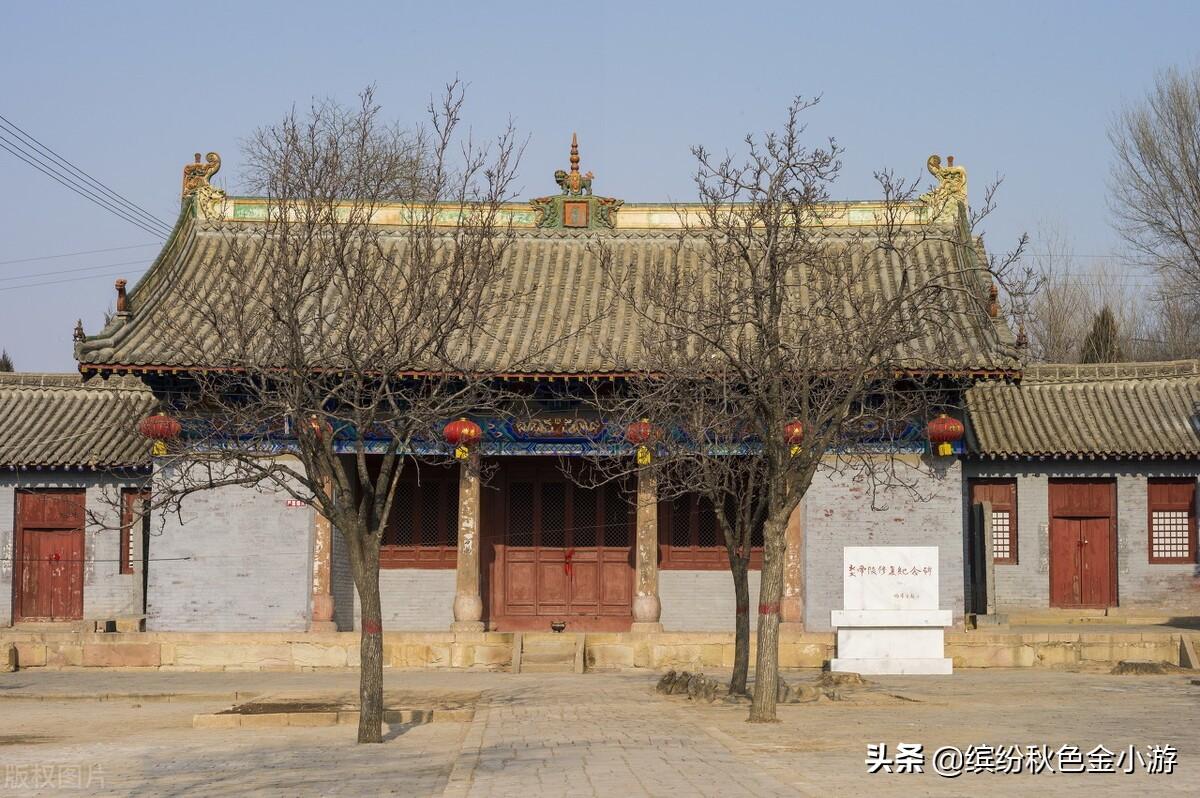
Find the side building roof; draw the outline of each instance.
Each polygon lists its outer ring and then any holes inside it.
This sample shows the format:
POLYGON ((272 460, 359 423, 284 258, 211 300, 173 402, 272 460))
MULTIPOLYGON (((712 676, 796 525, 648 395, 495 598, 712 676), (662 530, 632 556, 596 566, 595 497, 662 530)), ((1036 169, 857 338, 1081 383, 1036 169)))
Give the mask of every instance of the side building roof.
POLYGON ((998 382, 978 383, 966 392, 969 452, 993 458, 1087 459, 1100 458, 1200 458, 1200 359, 1162 362, 1105 364, 1044 364, 1027 367, 1020 384, 998 382))
POLYGON ((149 445, 136 429, 139 421, 150 413, 156 402, 152 392, 139 380, 133 376, 93 377, 85 381, 78 374, 0 373, 0 469, 43 468, 140 468, 150 466, 149 445))

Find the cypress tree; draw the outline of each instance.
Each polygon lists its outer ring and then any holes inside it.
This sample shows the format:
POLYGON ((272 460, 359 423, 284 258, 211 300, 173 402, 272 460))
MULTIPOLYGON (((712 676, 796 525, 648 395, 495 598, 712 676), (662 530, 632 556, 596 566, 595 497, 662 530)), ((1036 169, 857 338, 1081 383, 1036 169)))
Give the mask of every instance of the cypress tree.
POLYGON ((1085 363, 1102 363, 1120 362, 1127 360, 1119 338, 1119 332, 1116 320, 1109 306, 1105 305, 1097 314, 1090 331, 1083 341, 1080 353, 1080 362, 1085 363))

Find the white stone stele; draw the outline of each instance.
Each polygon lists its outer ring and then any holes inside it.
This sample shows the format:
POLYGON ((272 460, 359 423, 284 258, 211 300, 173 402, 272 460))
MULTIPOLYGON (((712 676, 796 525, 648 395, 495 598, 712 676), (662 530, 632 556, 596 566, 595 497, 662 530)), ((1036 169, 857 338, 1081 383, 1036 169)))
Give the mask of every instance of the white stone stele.
POLYGON ((944 628, 952 623, 951 611, 938 609, 938 547, 874 546, 876 547, 844 547, 843 581, 844 589, 843 610, 832 610, 832 624, 837 630, 837 657, 831 660, 830 670, 868 674, 951 674, 952 660, 944 656, 944 628))

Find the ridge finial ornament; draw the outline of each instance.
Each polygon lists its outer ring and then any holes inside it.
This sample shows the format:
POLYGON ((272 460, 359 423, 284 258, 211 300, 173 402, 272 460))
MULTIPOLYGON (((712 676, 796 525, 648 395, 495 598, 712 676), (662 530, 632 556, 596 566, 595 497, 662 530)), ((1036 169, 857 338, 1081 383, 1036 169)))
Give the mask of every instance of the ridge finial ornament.
POLYGON ((194 153, 194 163, 186 164, 183 169, 183 182, 182 195, 187 196, 197 191, 201 186, 210 185, 210 178, 218 172, 221 166, 221 159, 218 153, 210 152, 204 157, 206 161, 202 162, 200 153, 194 153))
POLYGON ((927 159, 927 170, 940 182, 931 194, 939 196, 945 200, 958 200, 966 203, 967 193, 967 178, 965 168, 954 165, 954 156, 947 156, 947 163, 943 167, 941 157, 935 153, 927 159))
POLYGON ((224 191, 211 185, 210 180, 221 168, 221 159, 218 153, 209 151, 202 162, 200 153, 195 153, 194 162, 183 166, 183 183, 182 198, 185 203, 194 196, 194 206, 200 218, 215 219, 220 218, 227 197, 224 191))
POLYGON ((573 132, 569 159, 570 171, 556 170, 554 174, 555 180, 561 189, 563 194, 578 196, 592 194, 592 182, 595 175, 591 172, 580 174, 579 168, 580 158, 578 147, 577 134, 573 132))

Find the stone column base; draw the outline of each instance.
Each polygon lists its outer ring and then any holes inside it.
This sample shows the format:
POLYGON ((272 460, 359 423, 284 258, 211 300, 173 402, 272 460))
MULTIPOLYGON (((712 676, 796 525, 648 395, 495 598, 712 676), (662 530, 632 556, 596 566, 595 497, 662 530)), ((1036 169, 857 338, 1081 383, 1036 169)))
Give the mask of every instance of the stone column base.
POLYGON ((630 629, 631 633, 659 633, 663 632, 663 625, 659 622, 633 622, 630 629))
POLYGON ((450 626, 451 632, 481 632, 485 631, 485 624, 481 621, 453 621, 450 626))
MULTIPOLYGON (((805 630, 803 622, 789 621, 779 623, 779 633, 782 635, 798 635, 803 634, 805 630)), ((753 625, 750 631, 754 631, 753 625)))
POLYGON ((332 621, 310 621, 308 632, 313 633, 322 633, 337 632, 338 630, 336 622, 332 621))

